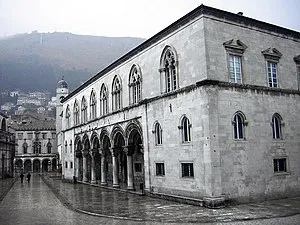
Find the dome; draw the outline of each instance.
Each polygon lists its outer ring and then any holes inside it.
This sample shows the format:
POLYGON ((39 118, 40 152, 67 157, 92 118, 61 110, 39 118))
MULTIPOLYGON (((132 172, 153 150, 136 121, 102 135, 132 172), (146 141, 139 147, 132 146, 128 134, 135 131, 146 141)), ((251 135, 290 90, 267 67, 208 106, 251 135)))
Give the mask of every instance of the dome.
POLYGON ((57 85, 57 88, 68 88, 68 86, 65 80, 63 79, 59 81, 57 85))

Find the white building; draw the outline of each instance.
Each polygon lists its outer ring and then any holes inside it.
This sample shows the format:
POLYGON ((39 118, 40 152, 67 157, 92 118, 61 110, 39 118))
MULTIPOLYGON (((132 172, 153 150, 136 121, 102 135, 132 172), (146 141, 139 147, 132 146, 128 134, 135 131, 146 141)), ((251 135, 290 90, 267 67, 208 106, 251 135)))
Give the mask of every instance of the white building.
POLYGON ((72 179, 74 175, 79 181, 135 190, 142 188, 149 194, 189 200, 192 198, 209 207, 215 207, 227 200, 244 202, 260 199, 300 195, 300 116, 299 112, 300 106, 300 33, 246 17, 201 5, 197 8, 155 35, 104 69, 61 100, 61 104, 57 114, 62 116, 62 124, 58 122, 57 126, 62 126, 60 131, 63 174, 65 179, 72 179))

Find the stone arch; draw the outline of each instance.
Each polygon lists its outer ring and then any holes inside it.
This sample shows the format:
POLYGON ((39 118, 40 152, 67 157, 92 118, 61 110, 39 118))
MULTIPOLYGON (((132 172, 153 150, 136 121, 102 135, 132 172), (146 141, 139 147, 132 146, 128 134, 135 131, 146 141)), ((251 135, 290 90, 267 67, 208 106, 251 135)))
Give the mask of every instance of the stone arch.
POLYGON ((141 126, 138 121, 133 121, 128 124, 126 128, 127 148, 127 155, 132 158, 131 162, 132 164, 131 169, 132 167, 133 177, 133 185, 134 189, 140 189, 141 186, 145 187, 144 186, 144 154, 143 147, 142 130, 141 126))
POLYGON ((113 148, 115 146, 120 146, 120 143, 117 142, 121 140, 118 138, 122 136, 124 139, 124 143, 125 141, 125 133, 121 126, 119 125, 115 125, 112 130, 111 135, 111 139, 110 137, 112 144, 113 148))
POLYGON ((33 172, 35 173, 39 173, 41 168, 41 163, 39 159, 33 159, 33 172))
POLYGON ((21 159, 17 159, 15 162, 15 168, 17 173, 23 172, 23 160, 21 159))
POLYGON ((46 158, 42 160, 42 172, 50 172, 51 170, 51 162, 49 158, 46 158))
POLYGON ((103 185, 107 185, 107 183, 112 183, 113 179, 113 174, 112 155, 110 150, 111 148, 111 144, 110 135, 106 128, 103 128, 100 134, 100 149, 102 164, 101 178, 101 182, 103 185))
POLYGON ((28 159, 24 161, 24 171, 25 173, 33 171, 32 170, 32 163, 30 159, 28 159))

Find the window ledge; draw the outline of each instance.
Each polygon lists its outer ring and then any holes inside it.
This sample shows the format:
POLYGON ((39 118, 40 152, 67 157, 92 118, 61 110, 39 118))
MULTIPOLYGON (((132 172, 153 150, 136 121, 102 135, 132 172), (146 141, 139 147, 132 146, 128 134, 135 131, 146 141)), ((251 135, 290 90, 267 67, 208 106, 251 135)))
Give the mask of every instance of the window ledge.
POLYGON ((280 176, 291 175, 291 173, 289 172, 274 172, 274 176, 280 176))
POLYGON ((165 179, 166 178, 165 175, 155 175, 155 178, 165 179))
POLYGON ((194 177, 190 177, 186 176, 187 177, 181 177, 182 180, 194 180, 194 177))

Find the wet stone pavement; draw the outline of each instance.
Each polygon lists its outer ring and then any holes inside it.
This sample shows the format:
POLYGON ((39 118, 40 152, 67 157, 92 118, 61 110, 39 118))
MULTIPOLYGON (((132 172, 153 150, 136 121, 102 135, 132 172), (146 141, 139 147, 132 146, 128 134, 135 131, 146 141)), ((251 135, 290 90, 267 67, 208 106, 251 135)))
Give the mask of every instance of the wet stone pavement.
POLYGON ((60 200, 68 207, 76 211, 103 217, 135 221, 147 221, 169 223, 217 223, 237 221, 241 222, 251 220, 274 218, 292 216, 300 213, 300 197, 271 201, 260 203, 244 204, 217 209, 209 209, 197 206, 182 204, 170 201, 124 192, 117 191, 90 185, 65 183, 58 179, 52 179, 48 177, 43 177, 46 183, 60 200))

